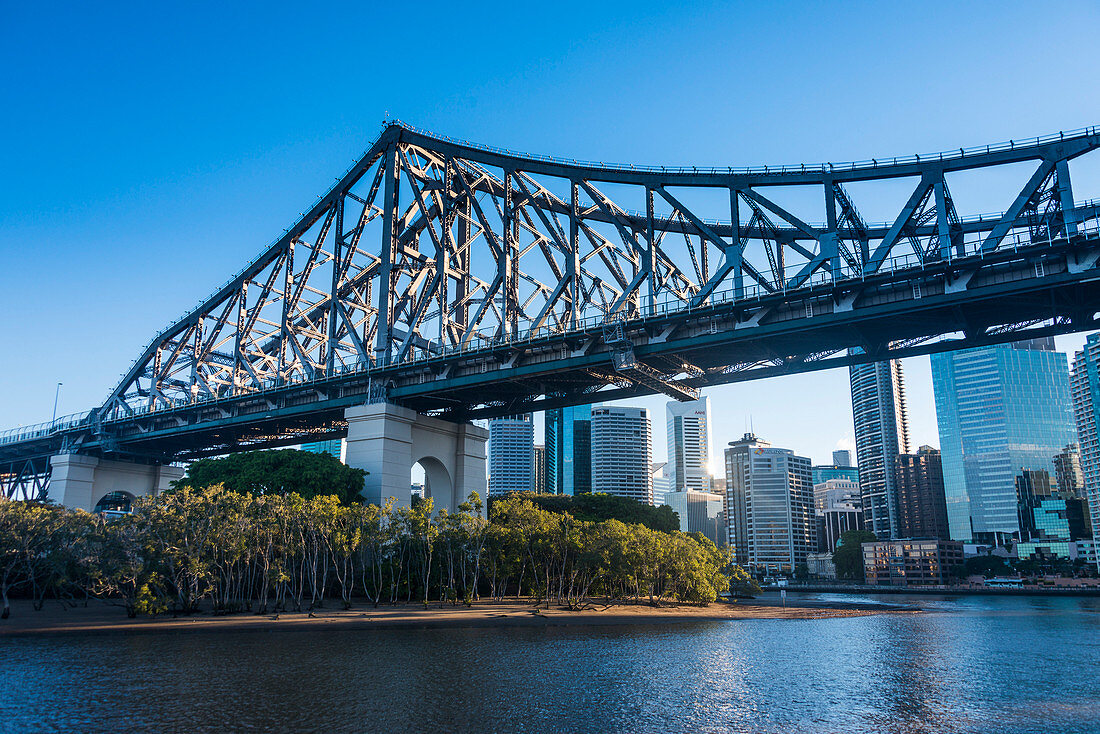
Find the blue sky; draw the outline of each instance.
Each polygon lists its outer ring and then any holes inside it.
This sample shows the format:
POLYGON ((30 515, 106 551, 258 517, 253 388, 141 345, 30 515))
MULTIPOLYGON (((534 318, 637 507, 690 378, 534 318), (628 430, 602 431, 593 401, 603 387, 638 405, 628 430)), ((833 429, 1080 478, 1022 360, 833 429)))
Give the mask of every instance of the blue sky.
MULTIPOLYGON (((97 405, 155 332, 187 311, 289 225, 373 140, 386 113, 430 130, 517 150, 628 163, 736 165, 844 160, 955 148, 1099 124, 1097 3, 701 3, 679 6, 635 2, 540 5, 358 4, 318 11, 301 4, 5 4, 0 23, 0 172, 0 308, 4 314, 0 355, 0 428, 49 419, 56 382, 62 381, 61 414, 97 405)), ((716 447, 740 435, 750 414, 758 434, 820 460, 852 433, 846 370, 712 389, 716 447)), ((914 441, 938 445, 926 357, 906 361, 914 441)), ((960 208, 973 212, 1004 209, 1004 194, 994 186, 976 191, 960 208)), ((1087 170, 1073 180, 1078 198, 1100 195, 1100 170, 1087 170)), ((635 401, 654 409, 657 458, 663 456, 663 399, 635 401)), ((1075 336, 1058 342, 1070 350, 1083 340, 1075 336)))

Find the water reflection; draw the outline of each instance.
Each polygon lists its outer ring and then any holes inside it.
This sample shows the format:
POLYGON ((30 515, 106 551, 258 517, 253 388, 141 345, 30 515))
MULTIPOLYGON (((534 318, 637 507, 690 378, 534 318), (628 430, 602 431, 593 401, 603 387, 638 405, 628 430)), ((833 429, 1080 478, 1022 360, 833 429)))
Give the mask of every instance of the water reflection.
POLYGON ((966 597, 913 599, 935 611, 926 614, 797 621, 765 620, 655 627, 160 634, 82 638, 0 639, 0 731, 78 730, 83 731, 389 731, 660 732, 664 731, 829 732, 1092 732, 1100 730, 1100 687, 1095 667, 1100 654, 1100 599, 966 597))

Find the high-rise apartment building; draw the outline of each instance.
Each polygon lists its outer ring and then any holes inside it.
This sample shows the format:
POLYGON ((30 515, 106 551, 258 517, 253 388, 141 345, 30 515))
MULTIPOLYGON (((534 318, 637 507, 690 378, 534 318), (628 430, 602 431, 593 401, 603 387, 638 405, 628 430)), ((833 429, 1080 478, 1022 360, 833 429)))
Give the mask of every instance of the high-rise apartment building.
POLYGON ((1057 481, 1054 459, 1075 437, 1066 354, 1056 352, 1052 337, 932 355, 931 366, 941 449, 949 532, 951 539, 1004 546, 1021 535, 1020 509, 1029 497, 1046 496, 1057 481))
POLYGON ((808 458, 795 455, 793 451, 774 447, 749 432, 741 440, 731 442, 725 452, 727 499, 728 536, 734 549, 736 563, 767 573, 792 573, 816 547, 816 529, 811 464, 808 458))
POLYGON ((534 445, 534 492, 541 494, 547 493, 547 454, 545 445, 534 445))
POLYGON ((702 397, 696 400, 684 402, 671 401, 666 404, 666 420, 668 463, 665 474, 671 479, 673 489, 677 491, 687 489, 702 491, 710 491, 710 478, 708 465, 710 436, 709 427, 709 397, 702 397))
POLYGON ((532 413, 494 418, 489 421, 489 472, 488 491, 490 496, 498 496, 517 491, 532 491, 535 482, 534 461, 534 425, 532 413))
POLYGON ((549 410, 545 412, 545 443, 547 455, 547 493, 575 495, 591 492, 591 405, 583 405, 549 410))
POLYGON ((1075 355, 1071 380, 1071 386, 1085 495, 1088 501, 1092 527, 1096 535, 1100 537, 1100 438, 1097 431, 1098 419, 1100 415, 1100 334, 1092 334, 1087 337, 1084 348, 1075 355))
POLYGON ((654 504, 651 480, 651 429, 648 410, 644 408, 600 406, 591 408, 591 491, 627 497, 648 504, 654 504))
POLYGON ((949 534, 941 457, 940 452, 931 446, 921 446, 916 454, 900 454, 895 461, 895 478, 898 496, 898 538, 937 538, 949 540, 949 534))
POLYGON ((857 459, 866 529, 882 539, 896 537, 897 515, 897 497, 894 482, 894 463, 897 455, 909 452, 908 419, 901 362, 897 360, 856 365, 850 366, 850 379, 857 459))

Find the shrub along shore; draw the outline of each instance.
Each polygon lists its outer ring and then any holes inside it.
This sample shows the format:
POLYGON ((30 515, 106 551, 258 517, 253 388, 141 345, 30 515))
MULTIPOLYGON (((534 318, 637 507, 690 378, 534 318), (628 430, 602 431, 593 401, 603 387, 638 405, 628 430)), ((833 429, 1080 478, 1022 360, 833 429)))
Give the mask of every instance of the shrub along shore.
POLYGON ((256 495, 216 485, 200 489, 184 487, 136 502, 133 513, 114 520, 50 504, 0 501, 0 594, 6 619, 12 593, 29 596, 38 610, 48 597, 77 602, 97 597, 122 606, 130 616, 167 612, 190 615, 206 604, 217 613, 303 612, 320 608, 406 604, 467 604, 519 596, 541 605, 579 609, 595 598, 656 604, 669 601, 706 605, 726 591, 751 592, 755 586, 745 571, 731 564, 731 555, 700 534, 666 532, 616 520, 590 521, 539 507, 537 497, 524 492, 494 500, 487 520, 476 492, 455 512, 435 511, 429 498, 409 507, 365 505, 323 494, 305 499, 296 493, 256 495))

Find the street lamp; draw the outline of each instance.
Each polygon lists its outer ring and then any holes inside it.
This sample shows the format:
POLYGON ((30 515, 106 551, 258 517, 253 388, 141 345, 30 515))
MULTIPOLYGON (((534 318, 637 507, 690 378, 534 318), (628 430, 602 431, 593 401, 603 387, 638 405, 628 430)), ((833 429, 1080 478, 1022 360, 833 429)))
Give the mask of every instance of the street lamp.
POLYGON ((63 383, 58 381, 55 391, 55 399, 53 411, 53 416, 51 420, 51 424, 55 419, 56 421, 59 394, 59 390, 63 383))

